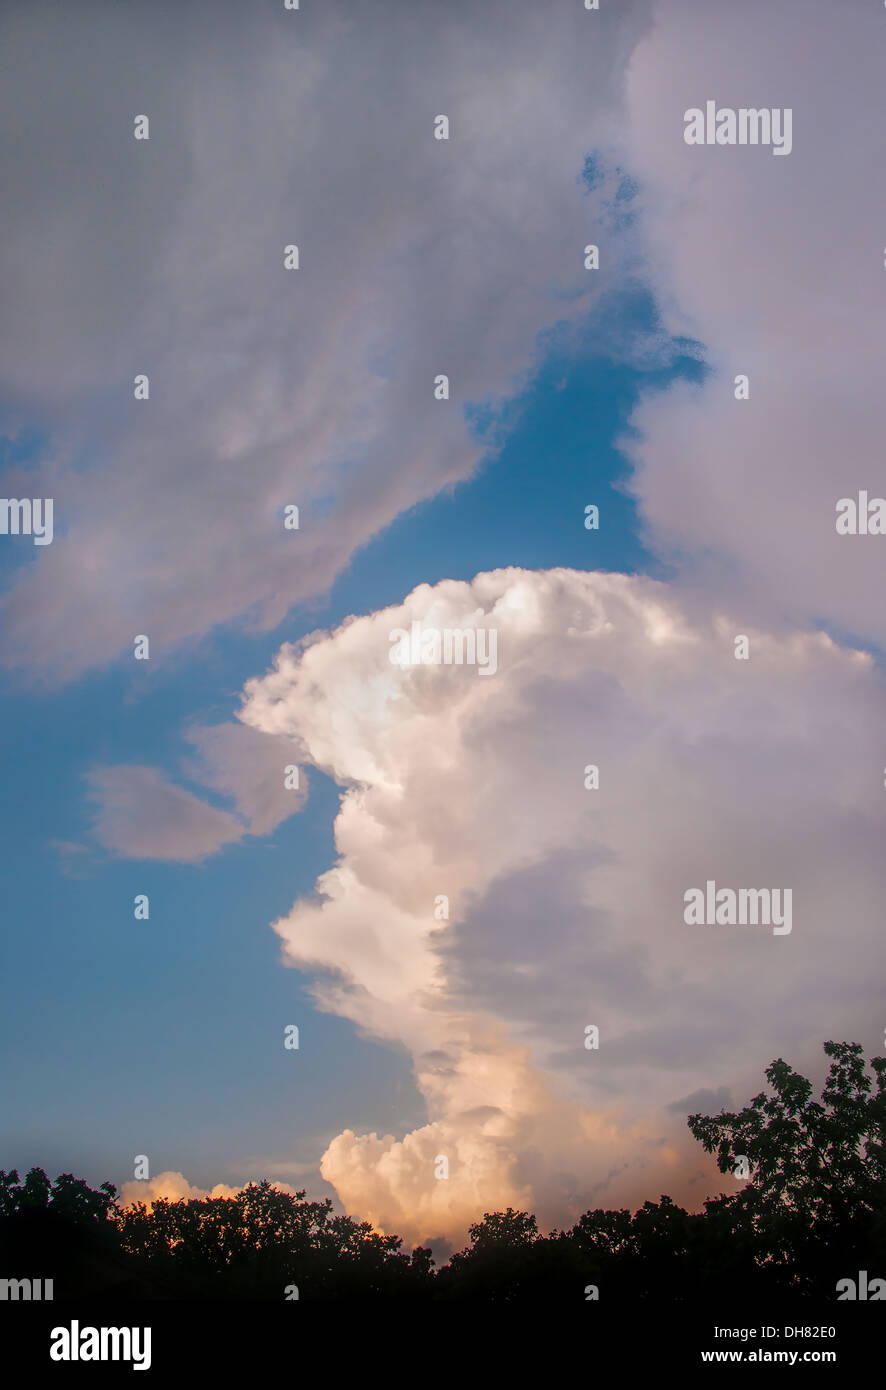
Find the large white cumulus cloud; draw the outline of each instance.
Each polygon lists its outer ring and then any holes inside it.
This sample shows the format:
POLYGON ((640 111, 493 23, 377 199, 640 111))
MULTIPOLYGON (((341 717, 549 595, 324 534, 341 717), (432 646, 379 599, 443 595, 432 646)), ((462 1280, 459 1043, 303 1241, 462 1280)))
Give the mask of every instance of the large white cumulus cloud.
POLYGON ((700 620, 665 586, 624 575, 508 570, 418 588, 401 604, 281 649, 273 671, 248 683, 241 719, 259 731, 287 738, 343 788, 335 830, 338 858, 315 892, 275 924, 288 962, 311 974, 319 1006, 347 1017, 369 1036, 397 1040, 411 1052, 429 1124, 403 1137, 342 1133, 328 1146, 321 1169, 348 1208, 415 1238, 462 1235, 468 1221, 494 1205, 532 1203, 545 1220, 563 1220, 589 1202, 631 1202, 659 1189, 699 1200, 711 1186, 694 1146, 680 1136, 692 1093, 711 1087, 739 1098, 758 1088, 762 1066, 780 1052, 814 1067, 821 1038, 835 1034, 880 1043, 882 944, 870 931, 885 887, 882 855, 884 727, 881 684, 869 658, 809 632, 775 636, 740 625, 728 610, 700 620), (683 893, 711 878, 721 886, 787 888, 793 891, 793 931, 779 938, 763 927, 690 927, 683 922, 683 893), (486 678, 470 665, 398 667, 390 663, 391 632, 415 621, 440 628, 487 627, 498 631, 498 672, 486 678), (735 660, 734 636, 750 636, 751 660, 735 660), (599 1052, 582 1046, 587 1024, 601 1028, 599 1052), (599 765, 600 790, 585 790, 584 768, 599 765), (449 897, 450 919, 435 919, 435 900, 449 897), (449 1180, 433 1176, 439 1155, 449 1158, 449 1180))

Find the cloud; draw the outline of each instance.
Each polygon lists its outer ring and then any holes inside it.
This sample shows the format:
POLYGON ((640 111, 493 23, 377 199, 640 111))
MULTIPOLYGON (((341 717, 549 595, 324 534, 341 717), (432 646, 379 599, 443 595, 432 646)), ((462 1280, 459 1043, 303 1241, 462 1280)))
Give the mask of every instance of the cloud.
POLYGON ((728 1087, 722 1087, 715 1090, 703 1088, 689 1095, 671 1103, 668 1108, 671 1112, 682 1117, 698 1113, 717 1114, 731 1106, 732 1100, 728 1087))
POLYGON ((299 739, 308 759, 343 789, 335 826, 336 862, 275 926, 287 962, 310 976, 317 1005, 349 1019, 367 1036, 395 1040, 409 1050, 429 1122, 406 1136, 342 1133, 330 1142, 320 1167, 346 1207, 412 1239, 461 1239, 470 1220, 499 1205, 530 1205, 552 1225, 580 1212, 590 1201, 628 1205, 656 1190, 697 1197, 699 1157, 673 1107, 701 1090, 747 1097, 759 1090, 763 1067, 777 1054, 816 1069, 823 1036, 881 1039, 883 942, 869 932, 884 891, 882 839, 883 690, 870 658, 815 633, 750 630, 751 660, 735 660, 736 618, 724 610, 702 618, 666 585, 628 576, 510 569, 418 588, 400 604, 282 648, 271 671, 247 683, 241 718, 256 731, 299 739), (712 878, 719 886, 792 888, 793 932, 778 938, 767 928, 689 927, 683 920, 684 892, 712 878), (494 627, 498 633, 499 671, 484 679, 473 666, 392 666, 390 633, 417 620, 427 627, 494 627), (600 789, 585 790, 585 767, 599 765, 600 789), (589 1024, 600 1027, 599 1051, 583 1046, 589 1024), (434 917, 440 894, 449 897, 449 920, 434 917), (449 1161, 449 1179, 433 1176, 440 1154, 449 1161))
POLYGON ((194 760, 186 760, 185 769, 193 779, 232 799, 250 835, 259 836, 267 835, 279 824, 302 807, 306 798, 308 786, 307 778, 298 767, 298 750, 289 737, 270 738, 237 722, 211 726, 194 726, 186 736, 198 751, 194 760), (298 786, 287 787, 286 768, 298 769, 298 786))
POLYGON ((298 786, 287 790, 287 768, 296 767, 293 740, 283 737, 269 738, 241 724, 192 727, 187 736, 198 754, 184 761, 184 770, 192 779, 233 801, 236 813, 216 807, 168 779, 158 768, 127 764, 94 768, 87 777, 95 807, 93 832, 103 847, 119 857, 198 862, 248 835, 266 836, 284 819, 301 809, 307 794, 307 779, 299 772, 298 786))
POLYGON ((136 765, 119 765, 92 769, 87 778, 95 802, 94 833, 103 847, 119 857, 187 862, 201 860, 242 837, 245 829, 235 816, 210 806, 188 791, 170 782, 157 769, 136 765))
POLYGON ((0 22, 0 137, 8 209, 0 263, 6 330, 0 378, 10 432, 39 429, 48 439, 36 460, 13 471, 9 488, 55 498, 56 541, 22 569, 2 599, 5 662, 58 682, 127 654, 136 635, 149 635, 154 658, 227 622, 274 627, 292 607, 324 592, 355 551, 399 513, 472 473, 488 447, 466 427, 464 406, 510 398, 533 370, 539 333, 587 314, 601 285, 616 283, 625 237, 607 239, 604 276, 584 271, 584 245, 605 230, 603 202, 579 178, 597 123, 621 101, 619 58, 648 22, 646 3, 622 4, 617 15, 565 9, 555 24, 537 4, 498 0, 468 8, 420 1, 377 14, 339 2, 310 13, 205 3, 158 13, 91 5, 58 11, 49 27, 33 5, 7 4, 0 22), (435 401, 432 382, 442 372, 451 378, 451 400, 435 401), (438 112, 452 120, 449 142, 432 138, 438 112), (135 115, 149 115, 150 140, 133 139, 135 115), (150 376, 150 399, 133 399, 134 377, 150 376), (283 530, 285 505, 300 507, 300 528, 283 530), (283 248, 299 246, 300 269, 283 269, 283 248))
POLYGON ((629 62, 627 121, 621 132, 625 160, 640 182, 647 273, 668 331, 692 334, 704 343, 712 371, 701 388, 682 384, 646 399, 631 420, 641 437, 624 442, 636 469, 633 484, 650 545, 673 564, 676 579, 703 598, 727 599, 751 618, 770 624, 820 622, 882 648, 886 635, 881 593, 885 539, 836 534, 836 503, 862 489, 883 496, 881 358, 886 190, 872 172, 883 164, 883 128, 869 117, 880 101, 886 46, 882 9, 790 0, 777 6, 756 0, 737 6, 701 6, 693 0, 671 0, 656 7, 654 27, 640 40, 629 62), (683 112, 710 99, 722 106, 792 108, 793 152, 774 158, 770 149, 686 146, 683 112), (749 376, 749 400, 734 400, 734 376, 749 376))
MULTIPOLYGON (((239 1186, 231 1186, 219 1183, 210 1189, 204 1189, 189 1183, 182 1173, 175 1171, 165 1171, 150 1179, 128 1181, 121 1186, 118 1202, 124 1207, 143 1203, 150 1209, 154 1202, 161 1199, 172 1201, 225 1197, 229 1198, 237 1195, 246 1184, 239 1186)), ((285 1183, 275 1182, 271 1185, 279 1191, 294 1194, 296 1190, 285 1183)))

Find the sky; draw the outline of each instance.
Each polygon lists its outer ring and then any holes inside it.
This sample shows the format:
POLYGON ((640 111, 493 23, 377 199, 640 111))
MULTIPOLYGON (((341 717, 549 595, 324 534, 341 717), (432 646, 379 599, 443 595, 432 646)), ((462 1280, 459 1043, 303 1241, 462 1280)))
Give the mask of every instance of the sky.
POLYGON ((0 1165, 116 1182, 126 1200, 227 1190, 266 1176, 445 1255, 484 1212, 518 1205, 561 1227, 592 1206, 635 1206, 665 1192, 693 1207, 731 1184, 687 1134, 685 1115, 745 1103, 776 1055, 821 1080, 826 1037, 883 1052, 882 844, 886 806, 884 538, 837 532, 839 499, 884 495, 881 325, 886 268, 885 136, 875 118, 886 47, 886 11, 865 2, 656 0, 441 3, 389 0, 169 4, 8 2, 0 16, 3 200, 0 246, 0 460, 6 498, 53 498, 53 540, 0 534, 4 917, 0 948, 0 1165), (686 143, 685 112, 715 106, 792 111, 792 147, 686 143), (686 921, 685 894, 707 885, 791 892, 790 928, 686 921), (393 640, 418 629, 495 633, 495 662, 394 664, 393 640))

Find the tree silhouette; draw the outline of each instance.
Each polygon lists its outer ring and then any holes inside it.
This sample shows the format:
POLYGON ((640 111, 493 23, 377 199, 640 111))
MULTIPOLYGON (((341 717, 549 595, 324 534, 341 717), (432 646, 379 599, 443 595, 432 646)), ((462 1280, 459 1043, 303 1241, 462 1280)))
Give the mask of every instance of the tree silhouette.
POLYGON ((692 1133, 709 1153, 716 1153, 721 1173, 733 1169, 739 1156, 748 1158, 753 1176, 744 1189, 704 1204, 723 1236, 760 1245, 759 1260, 779 1275, 779 1283, 797 1292, 820 1288, 841 1260, 848 1270, 864 1259, 884 1261, 886 1228, 886 1058, 872 1058, 868 1074, 860 1044, 828 1042, 823 1047, 832 1064, 819 1101, 812 1099, 812 1084, 779 1058, 765 1070, 773 1094, 759 1093, 742 1111, 709 1117, 693 1114, 687 1121, 692 1133))
POLYGON ((418 1248, 409 1256, 402 1252, 400 1237, 381 1235, 369 1223, 334 1214, 331 1201, 308 1202, 304 1191, 293 1194, 282 1192, 266 1180, 249 1185, 233 1196, 173 1201, 158 1198, 149 1209, 141 1202, 119 1214, 118 1223, 123 1251, 142 1264, 150 1276, 183 1296, 254 1298, 284 1298, 284 1289, 296 1285, 299 1297, 345 1298, 352 1295, 409 1298, 419 1291, 430 1276, 431 1252, 418 1248))
POLYGON ((456 1291, 461 1297, 473 1297, 482 1292, 501 1301, 512 1301, 521 1296, 534 1281, 539 1241, 536 1216, 508 1208, 505 1212, 487 1213, 480 1222, 470 1226, 471 1248, 452 1255, 446 1277, 441 1280, 440 1294, 449 1297, 456 1291))
POLYGON ((579 1280, 598 1286, 611 1299, 690 1302, 709 1297, 782 1298, 817 1296, 834 1299, 836 1280, 866 1267, 886 1274, 886 1059, 873 1058, 869 1075, 859 1044, 826 1042, 823 1049, 832 1062, 818 1102, 812 1099, 812 1084, 779 1059, 765 1071, 772 1093, 759 1093, 741 1112, 689 1116, 688 1128, 710 1154, 716 1152, 720 1172, 733 1172, 742 1156, 750 1165, 749 1179, 741 1189, 707 1201, 702 1213, 689 1213, 665 1195, 656 1203, 648 1201, 635 1212, 598 1210, 586 1212, 571 1230, 534 1238, 535 1218, 519 1212, 491 1213, 471 1228, 472 1246, 454 1256, 437 1277, 439 1296, 505 1299, 575 1296, 579 1280))
POLYGON ((437 1272, 428 1249, 402 1250, 402 1239, 332 1210, 331 1200, 307 1201, 305 1192, 284 1193, 265 1180, 231 1196, 119 1206, 111 1183, 96 1190, 68 1173, 51 1182, 39 1167, 25 1175, 0 1171, 0 1279, 37 1272, 56 1281, 55 1297, 282 1299, 296 1286, 299 1298, 496 1301, 581 1300, 592 1285, 609 1304, 650 1301, 690 1304, 705 1298, 835 1299, 836 1282, 865 1268, 874 1277, 886 1278, 886 1059, 874 1058, 867 1066, 858 1044, 826 1042, 831 1069, 817 1101, 811 1083, 778 1058, 765 1071, 768 1087, 739 1111, 688 1117, 689 1128, 725 1174, 746 1158, 750 1175, 740 1188, 707 1201, 702 1212, 688 1212, 666 1196, 629 1210, 588 1210, 571 1229, 540 1235, 534 1214, 512 1209, 488 1213, 470 1228, 470 1243, 437 1272))

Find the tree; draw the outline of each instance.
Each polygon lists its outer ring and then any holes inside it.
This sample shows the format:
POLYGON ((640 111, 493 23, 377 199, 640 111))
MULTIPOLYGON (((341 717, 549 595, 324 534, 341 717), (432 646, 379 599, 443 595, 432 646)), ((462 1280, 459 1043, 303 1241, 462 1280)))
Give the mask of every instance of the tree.
POLYGON ((527 1293, 532 1281, 534 1263, 533 1254, 539 1238, 535 1215, 508 1207, 504 1212, 486 1213, 481 1221, 470 1226, 471 1247, 452 1255, 447 1269, 441 1272, 439 1292, 443 1297, 481 1297, 504 1301, 511 1301, 527 1293))
POLYGON ((849 1269, 856 1262, 886 1256, 886 1058, 872 1058, 868 1074, 860 1044, 826 1042, 823 1049, 832 1062, 818 1102, 812 1098, 812 1084, 779 1058, 765 1070, 772 1093, 760 1092, 742 1111, 709 1117, 697 1114, 688 1117, 689 1128, 708 1153, 716 1153, 720 1172, 733 1171, 739 1158, 745 1156, 751 1165, 751 1179, 740 1192, 722 1196, 705 1207, 723 1237, 738 1237, 757 1246, 756 1262, 779 1274, 781 1285, 795 1291, 825 1291, 839 1275, 841 1262, 849 1269))
POLYGON ((588 1285, 599 1287, 601 1302, 695 1302, 707 1296, 723 1299, 835 1296, 837 1281, 866 1269, 874 1277, 886 1277, 886 1058, 865 1061, 859 1044, 826 1042, 830 1071, 817 1101, 810 1082, 779 1058, 766 1069, 767 1087, 740 1111, 688 1117, 689 1128, 725 1174, 746 1157, 751 1175, 742 1187, 705 1202, 703 1211, 691 1213, 664 1196, 635 1210, 588 1210, 571 1229, 541 1236, 534 1214, 510 1208, 489 1213, 469 1228, 470 1244, 436 1273, 429 1249, 403 1250, 401 1239, 334 1211, 330 1200, 307 1201, 305 1192, 283 1192, 267 1181, 249 1185, 232 1196, 119 1206, 111 1183, 96 1189, 67 1173, 50 1182, 43 1169, 33 1168, 22 1181, 16 1171, 0 1172, 0 1260, 10 1270, 38 1267, 57 1282, 55 1296, 281 1299, 291 1284, 309 1299, 469 1299, 500 1302, 533 1301, 580 1302, 588 1285))
POLYGON ((43 1277, 53 1278, 56 1298, 68 1296, 149 1296, 150 1292, 120 1251, 116 1222, 118 1211, 115 1186, 105 1182, 97 1190, 70 1174, 60 1174, 53 1183, 41 1168, 32 1168, 21 1182, 17 1170, 0 1171, 0 1262, 10 1272, 40 1268, 43 1277))
POLYGON ((91 1189, 86 1182, 69 1174, 61 1174, 52 1183, 43 1169, 35 1167, 30 1170, 22 1183, 16 1170, 0 1171, 0 1219, 19 1213, 38 1210, 51 1211, 54 1216, 83 1224, 110 1221, 119 1210, 116 1201, 116 1189, 111 1183, 103 1183, 98 1190, 91 1189))
POLYGON ((401 1238, 376 1232, 370 1224, 332 1213, 332 1201, 308 1202, 304 1191, 286 1194, 266 1180, 247 1186, 233 1196, 173 1201, 158 1198, 150 1208, 141 1202, 119 1213, 118 1224, 124 1252, 142 1263, 150 1277, 178 1296, 283 1299, 285 1287, 295 1284, 301 1297, 325 1298, 414 1296, 431 1286, 431 1252, 418 1247, 410 1257, 401 1251, 401 1238))

